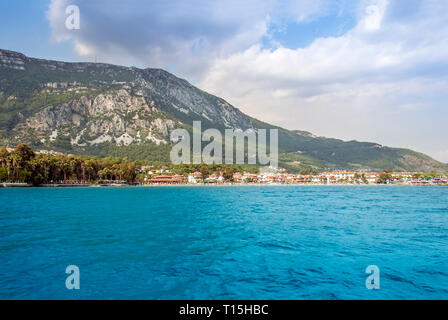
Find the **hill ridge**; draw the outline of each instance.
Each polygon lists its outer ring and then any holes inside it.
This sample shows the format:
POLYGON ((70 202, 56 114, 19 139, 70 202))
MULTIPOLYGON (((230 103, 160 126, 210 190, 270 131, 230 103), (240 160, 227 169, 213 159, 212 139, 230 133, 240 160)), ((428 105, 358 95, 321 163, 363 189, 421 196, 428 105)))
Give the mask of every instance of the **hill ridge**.
POLYGON ((169 133, 176 128, 191 130, 192 120, 202 121, 202 129, 213 128, 267 129, 279 128, 280 166, 296 170, 301 168, 326 169, 375 170, 386 169, 408 171, 448 171, 448 166, 437 161, 424 154, 403 148, 390 148, 374 142, 344 141, 339 139, 320 137, 304 130, 288 130, 250 117, 223 99, 210 94, 196 87, 187 81, 159 68, 140 68, 89 62, 67 62, 30 58, 18 52, 0 49, 0 143, 11 146, 24 141, 36 148, 50 149, 77 154, 126 156, 150 160, 167 161, 170 148, 169 133))

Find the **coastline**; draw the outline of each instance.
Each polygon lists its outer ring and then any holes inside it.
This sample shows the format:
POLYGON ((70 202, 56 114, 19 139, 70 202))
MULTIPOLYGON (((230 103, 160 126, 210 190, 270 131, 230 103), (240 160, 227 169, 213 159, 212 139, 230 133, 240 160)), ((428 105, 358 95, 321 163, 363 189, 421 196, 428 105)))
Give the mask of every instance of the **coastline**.
POLYGON ((448 187, 446 184, 348 184, 316 184, 283 184, 267 183, 239 184, 237 183, 233 184, 229 183, 213 184, 207 183, 185 184, 158 184, 136 185, 109 185, 87 184, 53 184, 35 185, 22 183, 18 184, 10 183, 1 183, 0 188, 74 188, 91 188, 95 187, 100 188, 129 188, 131 187, 136 188, 167 187, 270 187, 308 187, 312 186, 321 187, 344 187, 348 186, 357 187, 367 187, 371 186, 376 187, 380 186, 399 187, 448 187))

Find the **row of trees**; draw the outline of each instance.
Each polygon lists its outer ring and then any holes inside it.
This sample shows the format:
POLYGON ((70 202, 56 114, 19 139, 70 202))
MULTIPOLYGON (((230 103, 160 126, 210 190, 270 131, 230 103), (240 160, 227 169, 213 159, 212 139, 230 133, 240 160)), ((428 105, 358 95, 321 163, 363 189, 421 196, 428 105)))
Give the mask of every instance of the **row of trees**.
POLYGON ((188 174, 196 172, 200 172, 203 180, 207 179, 211 174, 215 174, 222 175, 225 181, 231 181, 233 178, 233 174, 237 172, 244 173, 244 172, 255 173, 259 173, 259 170, 256 166, 250 165, 220 164, 187 164, 171 165, 167 167, 172 173, 188 176, 188 174))
MULTIPOLYGON (((242 174, 245 172, 254 173, 259 173, 259 169, 253 166, 245 166, 229 164, 173 164, 159 163, 157 164, 153 163, 150 167, 145 169, 154 172, 163 169, 169 174, 175 174, 182 175, 186 177, 192 173, 198 172, 201 174, 200 179, 205 180, 213 174, 216 174, 223 177, 225 181, 232 181, 234 173, 239 172, 242 174)), ((138 173, 136 179, 137 182, 144 182, 146 178, 151 178, 152 175, 159 175, 159 173, 153 173, 151 176, 146 173, 138 173)))
MULTIPOLYGON (((76 183, 92 183, 107 180, 124 181, 131 183, 145 179, 145 174, 136 175, 136 163, 125 158, 101 158, 83 156, 42 154, 37 154, 27 145, 22 143, 9 152, 5 146, 0 147, 0 182, 27 182, 35 185, 57 183, 70 180, 76 183)), ((201 172, 202 179, 206 179, 211 173, 220 173, 226 181, 232 180, 234 172, 242 172, 259 173, 257 166, 247 166, 220 164, 205 165, 201 164, 166 165, 166 163, 152 163, 154 168, 165 168, 174 173, 186 176, 190 173, 201 172)), ((391 171, 383 170, 378 177, 378 183, 387 183, 392 181, 391 171)), ((430 180, 437 176, 436 172, 424 174, 415 174, 412 178, 430 180)), ((353 179, 357 181, 367 183, 365 176, 357 173, 353 179)), ((318 174, 313 169, 302 169, 299 174, 318 174)), ((144 163, 137 162, 139 166, 144 163)))
MULTIPOLYGON (((69 180, 75 183, 95 183, 104 180, 113 180, 126 181, 127 183, 142 182, 145 176, 141 174, 136 174, 136 167, 145 163, 138 161, 136 162, 130 161, 126 158, 100 158, 84 156, 44 154, 36 154, 28 145, 21 143, 15 149, 9 152, 5 146, 0 147, 0 182, 22 182, 31 183, 35 185, 58 183, 69 180)), ((206 165, 202 164, 190 164, 172 165, 164 163, 152 163, 155 169, 166 168, 172 173, 180 174, 186 176, 190 173, 201 171, 202 178, 205 179, 212 173, 221 173, 225 179, 230 181, 233 177, 234 172, 247 172, 257 173, 259 169, 254 166, 248 166, 217 164, 206 165)))
MULTIPOLYGON (((220 168, 212 172, 216 173, 222 176, 225 181, 232 181, 233 179, 233 174, 238 171, 241 172, 241 170, 235 169, 237 168, 228 167, 226 168, 220 168)), ((201 177, 203 180, 207 179, 210 175, 210 170, 208 166, 201 166, 199 170, 200 174, 201 172, 201 177)))
POLYGON ((63 181, 71 180, 78 183, 83 183, 96 182, 100 180, 117 180, 126 181, 130 183, 134 182, 136 177, 136 167, 134 162, 127 161, 126 159, 101 159, 89 157, 81 157, 69 155, 36 154, 27 144, 19 144, 13 151, 9 152, 4 146, 0 147, 0 181, 5 182, 24 182, 31 183, 36 185, 50 183, 57 183, 63 181))
MULTIPOLYGON (((441 175, 433 170, 431 173, 416 173, 412 175, 412 178, 416 180, 424 180, 428 181, 432 180, 437 177, 441 175)), ((383 184, 389 183, 393 181, 392 172, 391 170, 384 170, 382 171, 381 171, 379 176, 376 183, 383 184)))

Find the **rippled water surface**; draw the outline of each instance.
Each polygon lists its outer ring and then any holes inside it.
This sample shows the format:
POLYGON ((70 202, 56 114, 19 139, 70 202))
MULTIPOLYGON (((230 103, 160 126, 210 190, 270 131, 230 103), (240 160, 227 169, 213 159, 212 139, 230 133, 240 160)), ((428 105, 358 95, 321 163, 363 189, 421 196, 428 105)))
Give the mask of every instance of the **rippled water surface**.
POLYGON ((141 299, 448 299, 448 187, 353 186, 239 186, 233 187, 46 188, 0 189, 0 299, 92 299, 96 298, 141 299), (65 267, 76 264, 80 269, 81 290, 67 290, 65 286, 65 267), (380 268, 381 290, 366 290, 367 265, 376 265, 380 268))

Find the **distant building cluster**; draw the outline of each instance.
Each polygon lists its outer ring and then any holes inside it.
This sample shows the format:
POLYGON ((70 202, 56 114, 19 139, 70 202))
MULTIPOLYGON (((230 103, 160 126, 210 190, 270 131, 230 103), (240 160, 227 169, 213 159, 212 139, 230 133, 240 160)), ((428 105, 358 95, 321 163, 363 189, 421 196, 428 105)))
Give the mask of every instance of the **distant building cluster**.
POLYGON ((43 92, 48 93, 56 93, 62 90, 69 92, 74 91, 72 92, 79 93, 88 90, 87 86, 82 86, 80 82, 75 81, 73 82, 49 82, 45 83, 42 85, 43 89, 43 92))
POLYGON ((278 172, 266 172, 257 174, 245 172, 235 172, 231 178, 224 178, 223 173, 215 173, 205 176, 200 172, 191 173, 187 175, 173 174, 167 169, 151 170, 151 167, 143 167, 138 170, 139 173, 144 173, 149 176, 144 180, 146 184, 191 184, 208 183, 263 184, 365 184, 396 184, 419 185, 448 185, 448 176, 429 176, 426 174, 415 172, 380 172, 364 173, 341 171, 324 172, 317 174, 310 174, 306 175, 285 173, 285 169, 278 172))
MULTIPOLYGON (((36 150, 35 153, 38 154, 58 155, 64 155, 64 153, 52 150, 36 150)), ((14 148, 6 147, 7 152, 12 152, 16 149, 14 148)), ((74 156, 71 154, 67 154, 67 156, 74 156)))
MULTIPOLYGON (((42 154, 59 155, 64 155, 63 153, 52 150, 40 150, 36 151, 36 154, 42 154)), ((71 154, 68 154, 68 156, 71 156, 71 154)))

